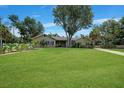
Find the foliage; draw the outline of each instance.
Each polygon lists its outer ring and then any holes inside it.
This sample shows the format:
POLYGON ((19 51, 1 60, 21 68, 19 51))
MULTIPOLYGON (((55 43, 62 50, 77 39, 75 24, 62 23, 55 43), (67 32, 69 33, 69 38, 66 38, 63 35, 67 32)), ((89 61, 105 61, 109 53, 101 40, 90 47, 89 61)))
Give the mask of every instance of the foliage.
POLYGON ((15 42, 17 43, 19 41, 15 40, 18 38, 15 36, 15 32, 17 28, 17 24, 19 21, 19 20, 18 16, 13 14, 14 15, 9 15, 8 18, 11 22, 11 23, 10 27, 13 32, 12 39, 13 40, 12 43, 16 43, 15 42))
POLYGON ((13 14, 11 15, 8 16, 8 17, 12 23, 10 23, 14 26, 16 26, 16 24, 19 20, 18 16, 13 14))
POLYGON ((88 44, 76 43, 74 43, 76 44, 72 46, 75 48, 93 48, 95 47, 91 44, 86 43, 88 44))
POLYGON ((17 24, 17 28, 19 29, 21 37, 22 40, 20 41, 24 43, 31 42, 31 38, 38 35, 43 33, 44 29, 44 28, 41 22, 38 21, 38 22, 33 18, 31 18, 27 16, 24 20, 25 21, 22 21, 17 24))
POLYGON ((92 30, 90 34, 89 35, 90 39, 91 38, 93 46, 94 45, 98 45, 99 41, 100 43, 101 41, 100 28, 99 26, 94 25, 92 30))
POLYGON ((99 45, 103 48, 116 48, 116 44, 115 46, 112 42, 108 42, 107 44, 99 45))
POLYGON ((18 29, 21 36, 21 38, 20 42, 24 43, 28 43, 31 42, 31 38, 38 35, 43 33, 44 32, 44 28, 41 22, 40 21, 36 21, 35 19, 28 16, 23 19, 25 20, 20 21, 18 16, 13 14, 11 16, 10 14, 8 18, 10 19, 12 28, 13 30, 13 34, 14 36, 14 32, 15 28, 18 29))

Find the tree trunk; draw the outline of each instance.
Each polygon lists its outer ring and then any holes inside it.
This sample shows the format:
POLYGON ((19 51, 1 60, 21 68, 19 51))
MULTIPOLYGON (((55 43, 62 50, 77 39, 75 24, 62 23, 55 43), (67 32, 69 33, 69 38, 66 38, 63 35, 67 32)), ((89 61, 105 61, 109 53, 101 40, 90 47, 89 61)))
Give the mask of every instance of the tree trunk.
POLYGON ((66 45, 67 49, 69 45, 68 42, 69 38, 68 40, 68 36, 67 32, 66 33, 65 31, 67 40, 66 45))
POLYGON ((13 26, 13 37, 15 34, 14 30, 15 30, 13 26))
POLYGON ((67 35, 67 46, 66 47, 70 48, 72 43, 71 41, 72 37, 70 34, 68 37, 67 35))
POLYGON ((13 44, 14 42, 14 37, 15 35, 14 30, 15 30, 13 26, 13 38, 12 36, 13 40, 13 44))

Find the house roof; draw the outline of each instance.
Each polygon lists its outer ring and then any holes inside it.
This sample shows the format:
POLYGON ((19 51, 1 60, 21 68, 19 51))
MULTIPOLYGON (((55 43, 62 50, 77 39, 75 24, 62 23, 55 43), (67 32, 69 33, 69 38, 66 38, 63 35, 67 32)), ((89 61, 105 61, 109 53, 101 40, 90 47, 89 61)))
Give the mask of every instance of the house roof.
POLYGON ((32 38, 33 39, 34 39, 42 36, 43 35, 38 35, 32 38))
MULTIPOLYGON (((52 38, 59 41, 66 41, 68 39, 66 37, 54 36, 52 38)), ((71 39, 75 41, 76 39, 77 38, 73 38, 71 39)))
MULTIPOLYGON (((55 36, 51 36, 53 37, 49 37, 57 41, 66 41, 68 39, 65 37, 55 36)), ((34 37, 31 39, 35 39, 38 38, 42 36, 45 36, 43 35, 38 35, 34 37)), ((73 41, 74 39, 74 41, 78 39, 74 38, 72 38, 73 41)), ((46 35, 46 37, 47 37, 47 36, 46 35)))
POLYGON ((66 41, 67 39, 68 38, 64 37, 55 36, 50 37, 52 38, 59 41, 66 41))

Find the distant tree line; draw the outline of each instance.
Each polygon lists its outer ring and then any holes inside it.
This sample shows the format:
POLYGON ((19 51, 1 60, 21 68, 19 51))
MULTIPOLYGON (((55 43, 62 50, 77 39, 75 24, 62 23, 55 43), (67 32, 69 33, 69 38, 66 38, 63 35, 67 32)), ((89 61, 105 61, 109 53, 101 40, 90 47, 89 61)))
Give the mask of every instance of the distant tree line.
POLYGON ((101 46, 110 48, 115 46, 116 45, 124 45, 124 17, 123 17, 118 21, 117 21, 113 19, 108 20, 104 22, 100 25, 94 25, 92 30, 89 36, 92 40, 92 43, 95 45, 101 45, 101 46))

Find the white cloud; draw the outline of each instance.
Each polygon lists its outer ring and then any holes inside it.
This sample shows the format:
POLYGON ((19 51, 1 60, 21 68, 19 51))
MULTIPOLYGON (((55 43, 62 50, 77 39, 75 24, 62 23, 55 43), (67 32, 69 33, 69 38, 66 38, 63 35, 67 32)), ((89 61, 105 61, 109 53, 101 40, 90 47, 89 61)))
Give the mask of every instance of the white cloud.
MULTIPOLYGON (((98 19, 93 21, 93 24, 98 24, 98 25, 103 23, 103 22, 108 20, 111 19, 112 19, 112 18, 105 18, 101 19, 98 19)), ((114 20, 119 21, 120 18, 114 18, 113 17, 114 20)))
POLYGON ((105 18, 103 19, 98 19, 93 21, 93 24, 100 24, 109 19, 105 18))
POLYGON ((66 37, 66 36, 65 32, 58 33, 59 36, 63 36, 66 37))
POLYGON ((65 31, 63 30, 47 30, 46 29, 45 34, 50 34, 50 33, 54 34, 58 34, 60 36, 66 36, 65 31))
POLYGON ((77 32, 76 32, 74 36, 80 36, 81 34, 86 36, 87 35, 90 33, 92 28, 88 28, 90 29, 83 29, 77 32))
MULTIPOLYGON (((65 37, 66 36, 65 32, 61 32, 61 31, 56 33, 51 31, 52 34, 58 34, 60 36, 64 36, 65 37)), ((50 34, 50 32, 45 32, 45 34, 50 34)))
POLYGON ((45 24, 44 25, 45 28, 57 26, 53 23, 47 23, 45 24))

